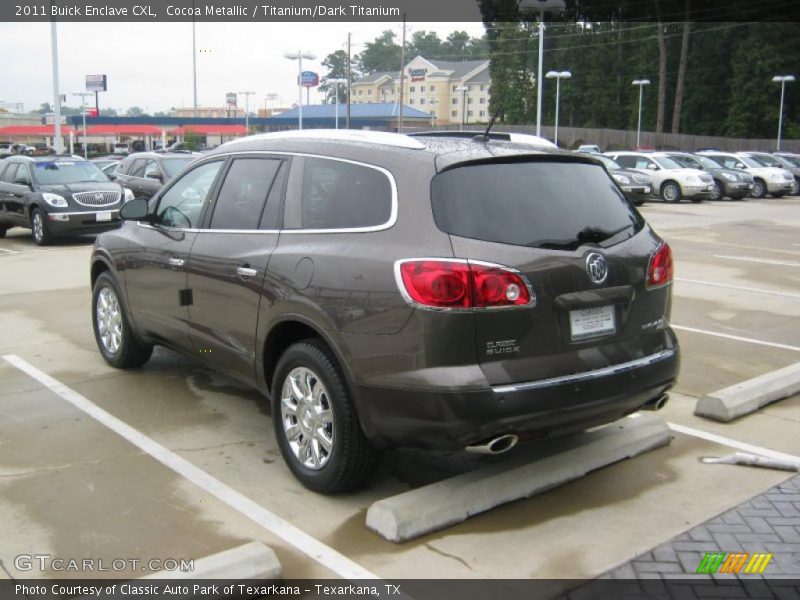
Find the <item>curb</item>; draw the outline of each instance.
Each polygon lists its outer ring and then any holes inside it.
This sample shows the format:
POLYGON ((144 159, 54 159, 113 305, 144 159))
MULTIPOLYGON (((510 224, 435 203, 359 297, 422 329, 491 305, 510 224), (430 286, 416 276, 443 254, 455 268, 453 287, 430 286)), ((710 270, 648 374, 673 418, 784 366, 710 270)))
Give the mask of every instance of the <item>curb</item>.
POLYGON ((723 422, 728 422, 744 415, 751 413, 768 404, 791 396, 800 392, 800 362, 709 394, 698 400, 693 414, 723 422))
POLYGON ((539 456, 544 452, 555 453, 537 460, 531 458, 530 453, 460 475, 375 502, 367 509, 366 526, 388 541, 403 542, 466 520, 470 517, 511 501, 532 496, 579 478, 590 472, 626 458, 632 457, 667 444, 672 440, 672 433, 664 420, 654 415, 639 415, 634 419, 626 418, 603 428, 556 441, 547 445, 539 444, 536 449, 539 456))

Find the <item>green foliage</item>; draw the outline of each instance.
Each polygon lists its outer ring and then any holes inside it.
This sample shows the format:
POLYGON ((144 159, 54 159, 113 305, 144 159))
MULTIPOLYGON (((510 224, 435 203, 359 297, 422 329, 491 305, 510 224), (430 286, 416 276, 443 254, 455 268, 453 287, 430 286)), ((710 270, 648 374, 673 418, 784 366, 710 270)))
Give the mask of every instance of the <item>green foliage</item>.
POLYGON ((188 150, 193 151, 200 151, 202 144, 202 137, 196 133, 189 131, 184 134, 183 138, 183 142, 188 150))
MULTIPOLYGON (((346 80, 348 75, 347 62, 347 53, 343 50, 339 50, 328 55, 322 62, 322 66, 328 69, 322 78, 323 80, 336 78, 346 80)), ((323 82, 318 88, 325 94, 325 103, 334 103, 336 92, 336 85, 323 82)), ((339 103, 346 103, 346 85, 339 84, 339 103)), ((351 68, 352 81, 358 78, 357 71, 351 68)))
POLYGON ((145 116, 145 111, 141 108, 137 106, 132 106, 126 111, 126 116, 133 117, 138 117, 145 116))
MULTIPOLYGON (((781 85, 770 81, 777 74, 799 74, 800 38, 793 23, 710 22, 694 24, 691 30, 680 131, 689 134, 770 138, 776 136, 781 85)), ((544 70, 570 70, 573 78, 561 81, 560 125, 596 128, 636 129, 638 115, 639 88, 630 84, 634 79, 647 78, 652 83, 643 90, 642 129, 655 130, 658 89, 659 54, 656 35, 656 23, 603 21, 591 23, 560 22, 548 23, 545 35, 544 70)), ((538 25, 533 22, 488 22, 487 36, 492 84, 491 112, 503 105, 507 122, 535 124, 535 86, 531 79, 537 71, 538 25)), ((667 130, 671 122, 678 68, 682 23, 663 23, 667 53, 665 119, 667 130)), ((786 85, 784 117, 786 138, 797 137, 800 129, 800 86, 799 82, 786 85)), ((553 125, 555 110, 555 79, 543 81, 543 125, 553 125)), ((674 16, 681 12, 662 0, 661 10, 674 16)))
POLYGON ((379 71, 399 71, 401 59, 401 46, 395 42, 395 33, 390 30, 386 30, 377 38, 374 41, 366 43, 366 48, 357 57, 357 63, 361 72, 366 73, 371 73, 379 71))

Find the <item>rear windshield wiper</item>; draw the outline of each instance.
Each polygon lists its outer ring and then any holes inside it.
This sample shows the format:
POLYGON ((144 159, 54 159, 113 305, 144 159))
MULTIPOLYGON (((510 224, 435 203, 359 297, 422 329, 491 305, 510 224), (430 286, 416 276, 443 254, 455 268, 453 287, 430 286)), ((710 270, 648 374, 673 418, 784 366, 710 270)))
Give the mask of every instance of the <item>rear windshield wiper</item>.
POLYGON ((635 224, 629 223, 624 226, 615 230, 610 231, 600 228, 588 226, 577 232, 576 239, 581 242, 593 242, 598 243, 607 240, 624 231, 630 228, 635 224))

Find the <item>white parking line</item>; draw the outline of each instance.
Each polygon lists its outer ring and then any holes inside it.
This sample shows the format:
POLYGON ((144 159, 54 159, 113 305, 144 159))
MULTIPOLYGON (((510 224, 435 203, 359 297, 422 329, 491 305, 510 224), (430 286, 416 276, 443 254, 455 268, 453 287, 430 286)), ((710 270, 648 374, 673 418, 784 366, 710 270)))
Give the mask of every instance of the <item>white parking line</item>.
POLYGON ((772 295, 791 298, 800 298, 800 294, 757 288, 746 287, 700 280, 697 280, 675 277, 675 281, 693 284, 709 286, 732 289, 750 292, 772 295))
POLYGON ((8 254, 16 254, 20 252, 3 248, 0 248, 0 252, 2 252, 8 254))
POLYGON ((673 329, 718 337, 760 345, 793 351, 800 352, 800 347, 749 338, 717 332, 700 329, 673 324, 669 324, 673 329))
POLYGON ((15 355, 3 355, 3 359, 70 403, 148 454, 156 460, 239 512, 341 577, 349 580, 362 579, 379 579, 376 575, 235 490, 99 407, 80 394, 15 355))
POLYGON ((800 267, 800 262, 792 261, 782 261, 749 257, 724 255, 714 255, 715 258, 718 258, 748 262, 781 266, 800 267))
POLYGON ((800 461, 800 457, 735 440, 722 436, 708 432, 677 424, 668 421, 668 426, 674 431, 737 449, 762 456, 795 462, 800 461))

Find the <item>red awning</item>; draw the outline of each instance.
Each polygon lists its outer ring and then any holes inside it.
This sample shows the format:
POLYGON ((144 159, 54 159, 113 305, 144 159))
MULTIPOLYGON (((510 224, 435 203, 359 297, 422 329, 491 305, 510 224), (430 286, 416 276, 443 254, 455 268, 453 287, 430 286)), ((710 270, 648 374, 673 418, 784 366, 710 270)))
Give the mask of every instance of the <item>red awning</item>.
POLYGON ((172 135, 183 135, 187 133, 193 133, 203 135, 244 135, 248 132, 244 125, 228 125, 206 124, 199 124, 197 125, 191 125, 183 126, 170 130, 168 133, 172 135))
MULTIPOLYGON (((122 125, 105 124, 101 125, 91 125, 87 127, 87 135, 152 135, 161 136, 162 129, 152 125, 140 124, 128 124, 122 125)), ((77 131, 80 135, 82 132, 82 127, 78 125, 77 131)))
MULTIPOLYGON (((55 125, 10 125, 12 126, 0 127, 0 138, 5 137, 23 137, 28 136, 32 137, 55 136, 55 125)), ((72 128, 62 124, 61 131, 62 135, 66 135, 71 131, 75 132, 72 128)))

